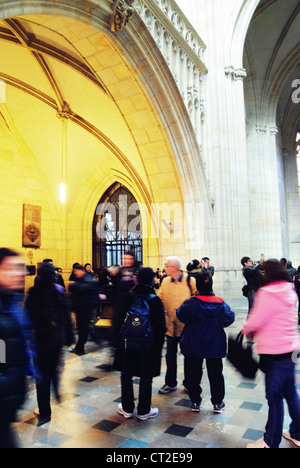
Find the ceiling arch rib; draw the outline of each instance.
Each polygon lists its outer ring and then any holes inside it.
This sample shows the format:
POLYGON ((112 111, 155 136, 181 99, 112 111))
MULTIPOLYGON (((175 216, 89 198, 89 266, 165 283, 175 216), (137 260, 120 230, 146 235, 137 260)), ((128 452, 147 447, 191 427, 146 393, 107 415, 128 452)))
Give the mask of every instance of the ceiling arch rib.
MULTIPOLYGON (((300 2, 294 10, 293 10, 286 23, 281 26, 282 31, 278 40, 276 44, 271 58, 269 64, 266 74, 263 88, 264 90, 262 97, 262 102, 264 102, 266 96, 265 94, 268 87, 268 84, 272 81, 271 76, 272 78, 272 72, 274 72, 274 66, 277 66, 277 60, 280 50, 284 45, 284 43, 287 38, 288 34, 292 27, 295 22, 299 19, 300 7, 300 2)), ((297 53, 298 51, 298 45, 297 47, 297 53)))
POLYGON ((58 117, 64 116, 91 134, 108 147, 124 164, 132 175, 133 179, 136 179, 134 171, 125 157, 121 155, 119 150, 115 146, 112 141, 108 140, 102 132, 86 119, 71 110, 65 99, 62 91, 47 61, 47 56, 54 58, 70 66, 86 78, 90 79, 107 94, 105 86, 100 83, 99 79, 91 71, 89 67, 82 62, 63 51, 59 50, 51 44, 38 40, 34 34, 26 30, 24 26, 25 21, 21 21, 18 19, 8 19, 2 22, 8 28, 0 27, 0 40, 9 41, 26 49, 37 64, 42 73, 46 78, 53 92, 54 98, 37 88, 13 76, 8 75, 0 71, 0 79, 7 84, 24 92, 37 99, 54 110, 58 117), (68 112, 64 112, 67 107, 68 112))
MULTIPOLYGON (((12 42, 26 48, 37 61, 48 79, 50 78, 50 83, 53 88, 55 84, 51 75, 50 69, 47 65, 46 58, 47 56, 55 59, 71 67, 98 86, 103 92, 109 96, 109 93, 104 84, 100 82, 99 78, 90 67, 86 63, 78 51, 74 51, 73 53, 62 50, 36 36, 33 32, 29 31, 30 21, 15 19, 7 19, 2 22, 3 26, 0 25, 0 39, 12 42)), ((74 49, 74 46, 69 45, 74 49)), ((56 93, 59 91, 56 88, 56 93)), ((61 101, 60 96, 58 101, 61 101)))
POLYGON ((249 103, 249 115, 255 115, 257 125, 277 126, 280 130, 284 148, 294 147, 295 141, 295 132, 299 122, 299 114, 298 107, 292 100, 293 89, 292 84, 295 79, 299 77, 300 66, 299 55, 299 41, 300 7, 299 0, 291 0, 287 2, 283 0, 261 0, 252 19, 248 32, 245 45, 244 66, 249 71, 248 77, 245 81, 246 98, 249 103))
POLYGON ((102 143, 116 156, 131 175, 132 179, 144 194, 146 200, 150 200, 148 192, 141 182, 133 166, 112 141, 90 122, 68 109, 65 113, 66 104, 63 100, 62 106, 58 108, 56 101, 52 98, 37 90, 25 83, 7 76, 0 72, 0 78, 9 84, 27 93, 49 106, 56 111, 58 118, 64 111, 64 116, 74 123, 82 128, 99 140, 102 143))
POLYGON ((29 94, 43 102, 45 104, 51 107, 55 110, 58 111, 58 107, 56 101, 48 95, 24 82, 8 75, 0 71, 0 80, 4 81, 7 85, 9 85, 29 94))

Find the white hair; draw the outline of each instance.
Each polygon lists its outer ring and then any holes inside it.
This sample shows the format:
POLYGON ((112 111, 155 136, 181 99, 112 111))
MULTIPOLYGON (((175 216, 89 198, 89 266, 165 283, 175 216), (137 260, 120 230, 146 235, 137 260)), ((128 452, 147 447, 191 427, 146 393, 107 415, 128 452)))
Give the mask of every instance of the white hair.
POLYGON ((179 257, 175 256, 170 256, 166 258, 166 261, 169 262, 169 261, 175 263, 179 270, 183 269, 182 268, 182 261, 179 257))

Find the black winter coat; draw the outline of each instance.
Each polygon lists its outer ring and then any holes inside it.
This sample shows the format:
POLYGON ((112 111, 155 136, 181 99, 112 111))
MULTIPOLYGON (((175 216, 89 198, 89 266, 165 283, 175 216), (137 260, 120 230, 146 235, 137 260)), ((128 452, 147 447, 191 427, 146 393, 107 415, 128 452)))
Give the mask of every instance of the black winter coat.
POLYGON ((72 311, 78 313, 86 312, 89 313, 92 309, 100 307, 100 303, 99 294, 100 292, 98 283, 94 281, 86 274, 83 278, 77 279, 74 283, 70 288, 72 307, 72 311))
MULTIPOLYGON (((143 353, 139 351, 123 350, 118 340, 117 344, 115 358, 115 369, 122 372, 127 372, 133 376, 140 377, 144 376, 149 377, 155 377, 160 376, 161 370, 161 366, 162 350, 164 342, 166 330, 166 325, 164 308, 162 302, 157 295, 149 301, 151 326, 152 324, 154 335, 154 341, 150 350, 143 353)), ((129 310, 134 301, 134 297, 132 293, 128 293, 124 298, 123 306, 118 320, 116 334, 119 337, 120 331, 129 310)), ((150 287, 138 285, 134 290, 135 294, 146 297, 150 294, 155 294, 154 290, 150 287)))
POLYGON ((24 401, 25 395, 25 377, 27 362, 25 340, 20 324, 10 311, 12 306, 18 307, 16 297, 9 292, 5 292, 1 289, 0 294, 0 339, 5 345, 5 356, 4 363, 0 363, 0 427, 6 423, 14 422, 16 418, 16 412, 21 406, 24 401))
POLYGON ((65 346, 71 346, 74 342, 74 337, 71 319, 67 304, 66 295, 62 287, 54 284, 46 285, 40 285, 38 284, 29 291, 26 301, 26 306, 31 319, 35 335, 37 351, 46 351, 57 350, 65 346))

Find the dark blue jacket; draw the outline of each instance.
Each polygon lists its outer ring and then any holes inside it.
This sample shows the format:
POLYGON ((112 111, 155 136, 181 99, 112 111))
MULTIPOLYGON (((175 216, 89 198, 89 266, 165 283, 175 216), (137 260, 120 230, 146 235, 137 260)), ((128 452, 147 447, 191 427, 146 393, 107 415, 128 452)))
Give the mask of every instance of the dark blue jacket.
POLYGON ((37 373, 33 365, 36 362, 31 324, 28 318, 26 311, 19 304, 20 297, 12 292, 7 290, 0 289, 0 339, 5 345, 5 356, 0 356, 4 360, 0 364, 0 425, 6 423, 15 421, 17 409, 21 407, 25 397, 25 375, 31 375, 37 377, 37 373))
POLYGON ((202 359, 217 359, 226 357, 227 353, 227 338, 224 329, 230 326, 235 320, 235 314, 225 302, 223 299, 216 297, 212 292, 193 297, 184 303, 177 312, 178 319, 186 325, 181 340, 181 348, 183 356, 202 359))

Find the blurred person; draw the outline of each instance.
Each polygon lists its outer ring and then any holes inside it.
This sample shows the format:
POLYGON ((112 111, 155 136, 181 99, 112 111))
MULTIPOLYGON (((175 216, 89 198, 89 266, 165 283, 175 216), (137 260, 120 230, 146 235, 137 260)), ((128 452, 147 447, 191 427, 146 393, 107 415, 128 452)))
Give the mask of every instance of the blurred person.
POLYGON ((76 267, 80 265, 80 263, 76 262, 75 262, 72 267, 72 271, 70 275, 68 284, 69 286, 69 288, 70 292, 73 285, 77 280, 77 276, 75 275, 75 271, 76 267))
POLYGON ((178 389, 177 374, 177 357, 179 341, 185 325, 177 319, 176 311, 184 302, 196 293, 196 281, 194 277, 188 278, 188 275, 181 270, 181 261, 177 256, 167 258, 165 269, 167 277, 163 281, 158 294, 163 303, 166 315, 167 333, 167 352, 166 356, 167 370, 165 379, 165 383, 159 391, 160 394, 170 394, 178 389))
POLYGON ((297 272, 296 268, 293 267, 292 262, 293 261, 288 261, 287 264, 287 271, 289 272, 290 276, 290 281, 294 283, 295 283, 295 279, 297 272))
POLYGON ((65 283, 62 275, 63 271, 61 268, 57 268, 55 269, 56 273, 56 283, 61 286, 62 286, 64 290, 66 290, 65 283))
POLYGON ((17 444, 12 428, 12 423, 16 422, 17 410, 20 409, 25 399, 26 387, 26 376, 33 376, 37 379, 37 372, 34 366, 35 362, 34 345, 31 329, 31 325, 25 310, 21 305, 23 296, 17 293, 24 290, 25 278, 25 263, 16 252, 1 247, 0 252, 0 341, 4 344, 5 356, 1 356, 0 363, 0 448, 15 448, 17 444))
POLYGON ((215 269, 214 267, 210 265, 210 258, 206 257, 203 257, 201 261, 201 266, 203 271, 208 271, 210 272, 212 277, 213 277, 215 273, 215 269))
POLYGON ((95 276, 92 270, 91 264, 90 263, 86 263, 84 267, 88 276, 92 279, 94 280, 95 278, 95 276))
POLYGON ((300 326, 300 266, 299 266, 297 271, 295 277, 294 283, 296 292, 298 296, 298 323, 300 326))
POLYGON ((57 401, 60 401, 58 389, 59 379, 59 366, 61 358, 62 348, 65 346, 71 346, 74 342, 74 338, 70 314, 67 305, 66 295, 62 286, 56 284, 56 278, 54 266, 50 264, 41 264, 38 269, 38 282, 29 292, 26 301, 26 306, 31 319, 35 335, 37 349, 38 365, 43 380, 37 386, 37 397, 39 410, 38 419, 38 426, 45 424, 51 420, 51 406, 50 402, 51 388, 51 383, 53 385, 57 401))
POLYGON ((188 276, 190 277, 194 277, 196 280, 197 274, 201 272, 200 264, 199 260, 195 259, 189 263, 186 268, 188 276))
POLYGON ((247 283, 247 284, 243 289, 245 297, 247 297, 249 306, 249 313, 250 313, 254 303, 255 296, 257 292, 261 285, 261 279, 260 274, 263 269, 264 257, 263 254, 259 263, 255 266, 253 260, 249 257, 244 257, 240 260, 243 267, 243 275, 247 283))
POLYGON ((288 263, 286 258, 281 258, 280 261, 280 263, 286 270, 287 266, 288 263))
POLYGON ((160 268, 157 268, 155 272, 155 283, 154 287, 157 291, 159 289, 163 278, 162 274, 160 270, 160 268))
POLYGON ((114 309, 113 326, 113 342, 117 342, 118 336, 116 335, 117 325, 119 322, 119 318, 122 313, 122 310, 124 298, 137 284, 139 282, 137 280, 140 269, 137 264, 134 252, 129 251, 122 255, 121 262, 121 266, 114 266, 107 269, 110 276, 113 287, 114 292, 113 305, 114 309))
POLYGON ((289 281, 289 275, 285 266, 277 260, 269 260, 264 264, 265 278, 265 286, 261 287, 256 296, 253 308, 243 328, 244 335, 254 335, 258 353, 261 357, 260 362, 260 367, 266 374, 266 396, 269 407, 269 415, 264 437, 254 444, 250 444, 247 448, 278 448, 281 443, 284 419, 284 400, 286 400, 292 421, 289 432, 283 433, 284 437, 292 441, 300 448, 300 402, 295 383, 295 360, 293 354, 300 346, 300 341, 297 326, 297 309, 298 299, 293 286, 289 281))
POLYGON ((233 324, 235 320, 235 314, 225 302, 222 298, 216 297, 213 291, 213 280, 210 272, 206 270, 198 274, 196 281, 198 294, 186 301, 177 311, 177 316, 181 322, 186 324, 180 341, 182 353, 185 357, 186 384, 192 404, 192 412, 199 412, 202 400, 201 396, 202 392, 201 383, 203 375, 203 361, 206 360, 206 364, 211 390, 211 401, 213 405, 215 413, 222 413, 225 407, 224 399, 225 395, 225 383, 223 373, 223 358, 225 358, 227 353, 227 338, 224 329, 233 324))
MULTIPOLYGON (((53 265, 53 259, 49 258, 45 258, 41 264, 49 264, 53 265)), ((38 276, 36 276, 34 282, 34 286, 36 285, 39 280, 38 276)), ((58 276, 56 273, 56 281, 58 281, 58 276)))
POLYGON ((160 283, 162 279, 162 271, 161 273, 159 266, 156 270, 155 274, 157 281, 158 279, 160 283))
POLYGON ((122 392, 122 402, 118 408, 118 413, 128 419, 134 416, 134 397, 132 380, 133 376, 140 377, 138 411, 138 418, 142 420, 152 419, 159 415, 159 410, 156 408, 151 409, 152 389, 153 378, 159 376, 161 372, 161 359, 166 329, 165 316, 164 309, 161 301, 155 293, 153 288, 155 274, 151 268, 143 268, 138 275, 138 283, 131 293, 129 293, 125 296, 121 313, 119 317, 118 330, 119 341, 117 345, 115 365, 116 369, 122 372, 121 378, 122 392), (120 331, 125 320, 126 315, 137 298, 144 298, 148 302, 150 311, 150 321, 153 331, 153 341, 149 350, 144 351, 128 350, 123 349, 120 340, 120 331))
POLYGON ((98 283, 92 280, 87 274, 83 265, 76 264, 74 267, 74 281, 71 287, 71 294, 72 310, 76 315, 76 319, 78 335, 78 340, 76 345, 72 352, 80 356, 85 355, 85 348, 88 338, 91 320, 93 311, 100 307, 100 300, 98 283))

